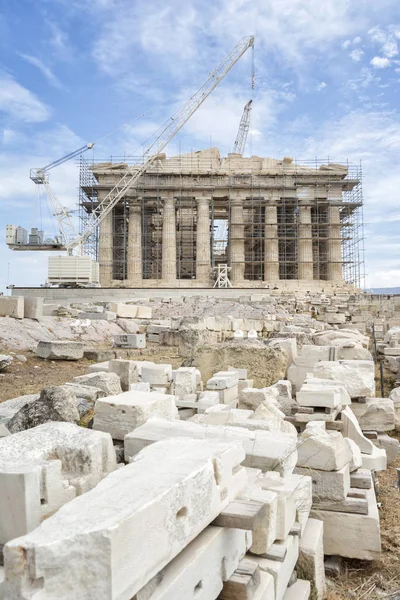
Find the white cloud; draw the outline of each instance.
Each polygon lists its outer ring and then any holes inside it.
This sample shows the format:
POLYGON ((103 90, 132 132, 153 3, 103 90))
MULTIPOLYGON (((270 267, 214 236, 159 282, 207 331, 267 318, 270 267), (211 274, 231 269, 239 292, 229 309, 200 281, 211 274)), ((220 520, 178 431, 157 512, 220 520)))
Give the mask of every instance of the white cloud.
POLYGON ((358 62, 361 60, 363 55, 364 55, 364 51, 360 49, 354 49, 349 55, 353 61, 358 62))
POLYGON ((392 58, 398 54, 398 48, 397 43, 393 40, 389 40, 382 45, 382 50, 386 57, 391 58, 392 58))
POLYGON ((354 38, 352 42, 355 45, 360 44, 362 40, 360 36, 358 36, 354 38))
POLYGON ((345 40, 342 44, 343 49, 348 49, 351 45, 351 40, 345 40))
POLYGON ((380 69, 389 67, 391 63, 389 59, 385 57, 383 57, 375 56, 370 62, 370 64, 376 68, 380 69))
POLYGON ((22 58, 37 68, 43 75, 51 85, 59 89, 62 89, 62 84, 51 70, 51 69, 44 64, 39 58, 29 55, 18 53, 22 58))
POLYGON ((322 82, 321 83, 317 85, 316 89, 318 90, 316 91, 321 91, 325 88, 327 87, 326 81, 325 83, 324 81, 322 82))
POLYGON ((16 82, 15 79, 3 72, 0 72, 0 110, 8 115, 15 120, 33 123, 46 121, 50 115, 50 108, 38 99, 36 95, 16 82))
POLYGON ((51 20, 47 20, 47 24, 50 30, 51 34, 49 41, 50 46, 53 48, 54 54, 57 59, 67 61, 72 59, 74 53, 69 41, 68 36, 59 26, 57 23, 51 20))

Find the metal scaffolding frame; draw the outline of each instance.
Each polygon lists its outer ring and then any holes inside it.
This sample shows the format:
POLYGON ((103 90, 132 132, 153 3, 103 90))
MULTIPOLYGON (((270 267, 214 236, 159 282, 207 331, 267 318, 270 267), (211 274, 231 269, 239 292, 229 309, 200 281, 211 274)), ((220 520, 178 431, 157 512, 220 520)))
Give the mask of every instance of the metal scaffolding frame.
MULTIPOLYGON (((321 167, 330 163, 330 159, 293 162, 289 172, 283 162, 281 170, 275 168, 272 174, 260 174, 246 168, 246 173, 238 173, 234 165, 229 172, 229 157, 225 159, 224 173, 219 173, 215 166, 215 157, 192 154, 173 157, 173 172, 166 171, 161 163, 151 166, 151 171, 143 174, 135 188, 114 208, 112 219, 113 250, 112 279, 122 281, 127 279, 129 208, 130 202, 139 202, 142 209, 142 275, 144 280, 161 279, 163 208, 163 196, 173 193, 176 200, 177 279, 189 281, 196 278, 196 246, 197 214, 196 197, 206 189, 210 202, 211 269, 225 263, 233 268, 234 264, 231 254, 232 243, 234 226, 243 232, 244 250, 244 278, 252 282, 265 281, 266 206, 276 206, 279 255, 279 279, 299 279, 299 249, 302 239, 311 241, 314 280, 328 280, 328 267, 332 259, 329 254, 329 242, 340 239, 344 280, 356 287, 362 287, 364 277, 362 190, 362 166, 347 162, 339 164, 348 170, 341 179, 333 168, 321 167), (243 223, 233 223, 231 217, 232 200, 238 190, 246 192, 243 207, 243 223), (326 199, 332 184, 342 180, 344 191, 341 200, 326 199), (299 197, 295 188, 306 185, 313 190, 313 197, 309 200, 299 197), (310 207, 310 223, 300 223, 299 214, 301 207, 310 207), (334 206, 339 208, 340 224, 330 222, 330 209, 334 206), (265 187, 279 190, 279 198, 265 198, 265 187), (228 192, 222 197, 217 191, 223 188, 228 192)), ((98 202, 101 190, 106 191, 120 174, 125 165, 141 164, 141 158, 110 157, 107 161, 80 158, 79 195, 81 230, 98 202), (111 163, 110 181, 98 182, 91 169, 99 171, 103 163, 111 163)), ((85 242, 85 252, 94 258, 98 257, 100 232, 98 231, 85 242)))

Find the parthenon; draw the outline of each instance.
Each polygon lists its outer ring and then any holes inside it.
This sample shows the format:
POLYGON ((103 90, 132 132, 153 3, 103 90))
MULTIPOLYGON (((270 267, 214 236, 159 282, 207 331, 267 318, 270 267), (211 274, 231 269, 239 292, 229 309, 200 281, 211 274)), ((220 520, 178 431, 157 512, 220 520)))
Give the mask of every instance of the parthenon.
MULTIPOLYGON (((92 252, 99 261, 101 286, 106 287, 214 287, 218 265, 228 265, 230 283, 234 287, 266 287, 284 289, 330 290, 345 287, 346 283, 357 285, 358 253, 358 214, 362 206, 361 175, 359 169, 351 165, 316 161, 300 162, 288 157, 279 160, 254 156, 244 159, 239 153, 221 157, 217 148, 167 158, 163 153, 102 222, 92 252)), ((120 160, 86 165, 81 173, 81 205, 86 216, 115 185, 131 163, 120 160)))

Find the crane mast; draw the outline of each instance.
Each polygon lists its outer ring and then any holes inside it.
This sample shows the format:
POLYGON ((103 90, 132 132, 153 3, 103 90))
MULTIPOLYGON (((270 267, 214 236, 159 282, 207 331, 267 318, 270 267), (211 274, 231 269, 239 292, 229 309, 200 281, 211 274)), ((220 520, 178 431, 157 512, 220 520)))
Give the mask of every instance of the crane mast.
POLYGON ((244 152, 246 145, 247 138, 250 127, 250 122, 252 106, 252 100, 248 100, 250 101, 245 105, 241 119, 237 135, 234 146, 233 152, 242 155, 244 152))
POLYGON ((212 92, 247 50, 254 45, 254 36, 243 37, 224 59, 209 75, 208 79, 193 95, 164 125, 162 132, 150 142, 143 155, 144 161, 141 166, 131 166, 113 189, 109 192, 93 211, 86 227, 82 234, 65 246, 69 251, 85 242, 96 229, 106 215, 110 213, 131 187, 136 183, 151 164, 156 160, 158 156, 193 114, 212 92))

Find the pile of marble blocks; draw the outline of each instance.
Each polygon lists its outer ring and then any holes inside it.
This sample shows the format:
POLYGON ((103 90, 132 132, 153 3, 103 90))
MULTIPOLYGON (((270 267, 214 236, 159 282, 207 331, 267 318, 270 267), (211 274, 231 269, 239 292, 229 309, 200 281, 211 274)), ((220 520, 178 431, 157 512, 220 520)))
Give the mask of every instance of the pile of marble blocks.
POLYGON ((295 419, 297 423, 306 423, 314 421, 335 421, 343 407, 351 404, 351 399, 345 387, 340 381, 319 378, 311 375, 306 377, 305 381, 296 395, 296 399, 298 406, 298 411, 295 415, 295 419))
POLYGON ((300 436, 298 446, 298 459, 295 472, 302 475, 308 474, 312 477, 313 497, 312 517, 324 523, 324 554, 368 560, 379 559, 381 550, 379 517, 374 489, 370 470, 362 468, 361 452, 355 442, 342 436, 341 432, 328 432, 325 428, 325 423, 316 421, 308 424, 305 430, 300 436))
MULTIPOLYGON (((163 439, 130 456, 130 463, 116 470, 110 435, 104 433, 84 430, 75 425, 52 423, 29 430, 30 439, 25 442, 21 433, 9 436, 2 441, 0 465, 9 476, 4 463, 8 455, 13 462, 9 469, 15 480, 6 480, 7 494, 0 495, 0 527, 4 561, 4 578, 0 583, 0 593, 6 600, 33 599, 37 595, 46 600, 77 598, 123 600, 188 600, 245 597, 251 600, 307 600, 310 595, 310 581, 323 594, 323 545, 316 546, 309 529, 316 525, 309 517, 312 500, 311 477, 293 474, 288 464, 284 477, 278 472, 245 467, 245 451, 242 439, 221 436, 203 439, 190 437, 163 439), (46 489, 59 483, 48 463, 57 465, 65 493, 49 511, 44 508, 49 500, 46 489), (28 478, 24 489, 15 463, 16 447, 22 447, 24 464, 36 467, 36 480, 28 478), (299 568, 309 581, 297 579, 295 570, 299 568), (28 508, 30 520, 22 519, 28 508), (38 502, 33 506, 34 492, 38 502), (14 521, 19 525, 12 530, 14 521)), ((281 447, 282 459, 287 450, 281 447)))

